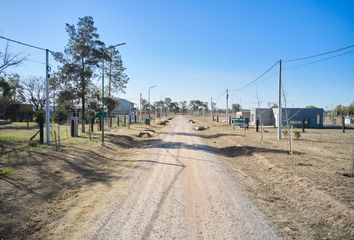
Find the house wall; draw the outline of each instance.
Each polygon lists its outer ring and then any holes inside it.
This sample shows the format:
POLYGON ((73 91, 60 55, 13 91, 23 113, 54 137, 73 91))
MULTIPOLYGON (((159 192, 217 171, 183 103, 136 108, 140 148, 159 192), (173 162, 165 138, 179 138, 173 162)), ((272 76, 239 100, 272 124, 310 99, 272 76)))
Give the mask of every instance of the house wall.
MULTIPOLYGON (((323 126, 323 118, 324 110, 321 108, 316 109, 304 108, 285 108, 287 109, 282 109, 282 125, 285 126, 289 123, 295 127, 301 127, 302 125, 302 121, 305 120, 306 127, 313 128, 322 128, 323 126)), ((275 120, 277 119, 279 111, 278 108, 274 109, 273 108, 273 112, 275 120)), ((277 125, 277 120, 275 123, 276 127, 277 125)))
POLYGON ((119 107, 113 111, 112 110, 112 114, 116 115, 129 114, 129 112, 133 112, 134 110, 134 103, 131 102, 124 99, 119 99, 119 107))
POLYGON ((255 109, 251 109, 250 120, 250 124, 252 125, 256 125, 256 120, 259 119, 259 123, 264 125, 265 126, 270 126, 274 125, 274 117, 273 112, 271 108, 253 108, 255 109))

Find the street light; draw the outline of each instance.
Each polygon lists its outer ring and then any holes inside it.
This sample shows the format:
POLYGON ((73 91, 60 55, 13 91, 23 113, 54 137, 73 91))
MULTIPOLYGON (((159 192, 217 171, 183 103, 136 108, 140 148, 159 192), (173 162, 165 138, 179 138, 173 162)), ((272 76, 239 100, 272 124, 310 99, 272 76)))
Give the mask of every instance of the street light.
MULTIPOLYGON (((104 139, 104 104, 104 56, 106 51, 110 48, 113 48, 127 44, 125 43, 121 43, 119 44, 118 44, 111 46, 107 48, 103 48, 102 51, 102 86, 102 95, 101 102, 102 100, 101 117, 101 125, 102 141, 101 146, 105 146, 104 139)), ((110 57, 110 63, 112 60, 110 55, 110 57)))
POLYGON ((148 95, 149 109, 149 124, 150 126, 151 116, 151 108, 150 95, 150 91, 153 87, 154 88, 158 86, 156 85, 149 87, 148 91, 148 95))

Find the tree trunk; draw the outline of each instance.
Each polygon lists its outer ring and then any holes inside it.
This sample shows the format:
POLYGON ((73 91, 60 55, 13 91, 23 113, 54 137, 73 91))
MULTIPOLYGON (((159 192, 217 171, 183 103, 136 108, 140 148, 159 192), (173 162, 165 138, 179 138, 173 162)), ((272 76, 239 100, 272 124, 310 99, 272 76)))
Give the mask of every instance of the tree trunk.
POLYGON ((83 91, 82 98, 82 113, 81 117, 82 123, 82 133, 85 133, 85 95, 83 91))
POLYGON ((81 79, 81 93, 82 107, 81 111, 82 129, 82 133, 85 133, 85 92, 86 88, 85 83, 85 67, 84 58, 82 58, 81 61, 82 66, 81 79))

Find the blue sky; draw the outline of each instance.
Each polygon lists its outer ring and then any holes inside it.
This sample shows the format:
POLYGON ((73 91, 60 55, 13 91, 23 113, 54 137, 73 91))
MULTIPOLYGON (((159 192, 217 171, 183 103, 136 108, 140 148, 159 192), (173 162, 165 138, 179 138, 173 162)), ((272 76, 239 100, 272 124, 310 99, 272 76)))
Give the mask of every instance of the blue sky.
MULTIPOLYGON (((62 51, 67 41, 65 23, 77 23, 79 17, 88 15, 93 16, 101 38, 108 44, 127 42, 120 49, 130 80, 126 94, 119 97, 136 100, 141 92, 146 98, 148 86, 159 85, 152 90, 152 100, 159 100, 162 95, 170 96, 174 101, 197 99, 209 101, 212 96, 220 107, 225 106, 225 95, 221 95, 225 89, 236 89, 253 80, 279 59, 290 59, 314 54, 354 44, 354 1, 312 1, 308 0, 286 1, 255 0, 215 1, 90 1, 38 1, 1 0, 0 35, 52 49, 62 51)), ((354 100, 354 53, 298 68, 286 69, 299 63, 284 64, 283 78, 288 106, 300 107, 307 105, 314 105, 327 108, 339 104, 348 104, 354 100)), ((230 102, 237 102, 246 107, 257 106, 256 90, 262 105, 277 101, 277 67, 257 84, 238 92, 230 92, 230 102)), ((14 70, 24 76, 33 75, 43 75, 44 69, 42 64, 29 61, 14 70)), ((27 55, 29 59, 44 62, 44 54, 38 51, 11 44, 11 52, 27 55)), ((0 48, 4 46, 4 41, 0 41, 0 48)))

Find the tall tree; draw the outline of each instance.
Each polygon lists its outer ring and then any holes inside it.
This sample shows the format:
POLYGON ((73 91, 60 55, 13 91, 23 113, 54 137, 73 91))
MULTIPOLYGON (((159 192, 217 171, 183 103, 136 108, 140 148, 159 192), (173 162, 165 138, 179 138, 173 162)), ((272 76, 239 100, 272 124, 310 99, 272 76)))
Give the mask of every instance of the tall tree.
POLYGON ((106 69, 106 76, 108 76, 108 96, 111 96, 114 92, 117 93, 125 93, 126 86, 129 80, 129 78, 125 71, 127 69, 123 66, 123 62, 120 54, 118 50, 113 46, 108 46, 107 50, 108 58, 108 63, 106 69))
POLYGON ((187 101, 183 100, 185 101, 182 101, 178 104, 180 104, 180 108, 183 114, 187 112, 188 108, 187 107, 187 101))
POLYGON ((22 63, 23 60, 25 60, 25 57, 21 57, 20 54, 13 54, 9 52, 9 45, 7 41, 4 51, 0 51, 0 76, 4 73, 7 68, 16 66, 22 63))
POLYGON ((233 104, 232 105, 232 112, 235 113, 241 110, 241 105, 236 103, 235 103, 233 104))
POLYGON ((4 76, 0 78, 0 88, 2 93, 0 96, 0 103, 4 104, 19 103, 23 101, 23 99, 21 96, 22 89, 22 85, 20 83, 20 78, 18 74, 4 74, 4 76))
POLYGON ((35 76, 27 79, 22 83, 23 89, 21 93, 22 96, 24 100, 28 103, 30 103, 35 111, 43 111, 45 105, 46 97, 45 80, 41 77, 35 77, 35 76))
POLYGON ((99 40, 99 34, 97 33, 97 29, 94 25, 94 19, 90 16, 79 18, 77 25, 66 24, 66 32, 68 33, 69 39, 63 53, 58 53, 54 54, 57 60, 63 64, 60 69, 64 81, 73 81, 79 97, 81 101, 82 120, 82 132, 85 132, 86 106, 86 99, 89 87, 92 80, 95 69, 98 65, 103 56, 104 43, 99 40))

